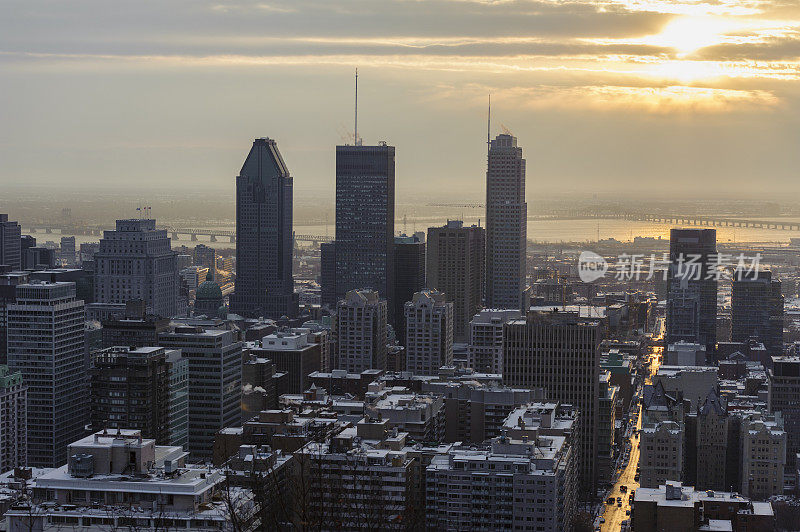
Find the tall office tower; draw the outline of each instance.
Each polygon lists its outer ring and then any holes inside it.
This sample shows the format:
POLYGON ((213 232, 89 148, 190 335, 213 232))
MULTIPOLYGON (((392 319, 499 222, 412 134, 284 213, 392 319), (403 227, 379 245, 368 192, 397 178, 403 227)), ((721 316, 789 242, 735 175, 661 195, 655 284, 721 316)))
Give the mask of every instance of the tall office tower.
POLYGON ((401 345, 405 345, 405 320, 404 307, 406 302, 410 301, 415 293, 423 290, 426 286, 425 264, 426 258, 426 244, 416 236, 403 236, 395 237, 394 252, 394 264, 395 278, 392 295, 389 299, 394 307, 392 324, 397 339, 401 345))
POLYGON ((321 305, 330 309, 335 309, 337 303, 336 282, 336 242, 325 242, 320 244, 320 275, 321 305))
POLYGON ((772 367, 767 369, 768 375, 768 393, 769 409, 772 413, 781 412, 784 420, 784 429, 787 435, 786 452, 786 467, 791 471, 795 471, 797 454, 800 453, 800 356, 772 356, 772 367))
MULTIPOLYGON (((381 298, 390 298, 394 280, 393 246, 394 242, 395 192, 395 148, 382 143, 377 146, 336 146, 336 294, 340 299, 351 290, 371 289, 377 291, 381 298)), ((392 301, 389 301, 389 322, 393 313, 392 301)))
POLYGON ((169 381, 168 386, 169 390, 168 399, 168 427, 169 433, 168 440, 171 445, 181 446, 188 451, 189 419, 189 359, 183 356, 180 350, 165 350, 169 381))
POLYGON ((21 372, 10 373, 7 365, 0 365, 0 422, 0 469, 7 471, 13 470, 15 467, 27 465, 27 388, 23 382, 21 372))
POLYGON ((504 326, 507 322, 521 318, 521 310, 510 309, 504 310, 484 309, 474 316, 470 324, 468 350, 468 364, 477 372, 503 374, 503 348, 504 326))
POLYGON ((757 273, 748 273, 744 271, 736 272, 732 284, 731 313, 731 341, 738 342, 746 342, 752 337, 756 337, 766 348, 769 355, 778 355, 783 353, 784 298, 781 292, 781 282, 773 279, 770 271, 764 270, 757 273))
POLYGON ((25 261, 26 269, 51 269, 56 267, 56 254, 54 249, 34 246, 26 249, 26 254, 25 261))
POLYGON ((204 244, 197 244, 192 251, 193 265, 201 267, 205 267, 210 269, 214 269, 216 264, 216 250, 204 244))
POLYGON ((293 230, 293 180, 274 140, 267 138, 260 138, 255 140, 236 181, 237 195, 237 232, 236 255, 237 274, 234 293, 231 297, 231 311, 244 316, 255 317, 261 316, 276 319, 283 316, 294 317, 298 314, 298 296, 294 291, 292 272, 293 230))
POLYGON ((67 444, 81 437, 89 417, 88 371, 85 353, 84 302, 75 298, 75 284, 68 282, 32 283, 17 286, 16 302, 7 306, 8 333, 8 367, 13 372, 21 372, 23 381, 28 388, 28 465, 36 467, 57 467, 67 462, 67 444))
POLYGON ((173 251, 166 230, 156 229, 155 219, 116 220, 116 230, 105 231, 99 249, 94 258, 96 267, 95 271, 94 300, 98 303, 110 303, 123 304, 132 299, 142 299, 150 313, 164 317, 172 317, 178 314, 177 302, 179 291, 179 279, 177 267, 177 253, 173 251))
POLYGON ((180 349, 184 357, 188 359, 189 374, 188 381, 189 425, 188 448, 194 458, 202 459, 211 457, 212 453, 214 434, 223 428, 237 426, 241 423, 241 396, 242 342, 236 341, 232 331, 183 326, 178 326, 173 331, 159 334, 159 346, 180 349))
POLYGON ((464 227, 462 221, 448 221, 446 226, 428 229, 427 246, 427 284, 429 288, 443 292, 449 302, 454 304, 454 342, 466 343, 469 335, 469 323, 481 307, 483 298, 484 278, 485 230, 479 226, 464 227))
POLYGON ((160 445, 174 444, 170 439, 170 367, 167 361, 169 355, 174 352, 180 356, 179 351, 156 347, 145 347, 135 348, 116 346, 93 352, 93 366, 90 371, 91 381, 91 420, 93 429, 108 428, 136 429, 142 432, 143 437, 153 439, 160 445))
POLYGON ((577 437, 581 451, 579 460, 581 483, 584 494, 594 495, 597 475, 597 441, 599 386, 599 346, 603 336, 601 325, 597 320, 585 319, 574 312, 529 312, 525 318, 511 321, 505 326, 503 380, 505 384, 530 388, 545 387, 548 399, 571 404, 578 408, 581 417, 577 437))
POLYGON ((74 236, 68 237, 61 237, 60 244, 60 258, 62 265, 69 267, 76 265, 76 240, 74 236))
POLYGON ((414 294, 412 300, 405 304, 406 332, 406 369, 416 375, 438 375, 440 367, 451 365, 453 361, 453 303, 447 301, 444 293, 431 290, 425 290, 414 294))
POLYGON ((337 345, 335 369, 342 369, 350 373, 360 373, 368 369, 385 369, 387 358, 387 304, 375 290, 351 290, 338 302, 334 329, 337 345))
POLYGON ((522 155, 522 148, 518 147, 516 138, 507 134, 500 134, 491 142, 488 158, 486 196, 486 307, 504 309, 523 309, 523 293, 526 287, 527 206, 525 195, 525 184, 526 162, 522 155))
POLYGON ((716 339, 717 281, 709 275, 716 251, 716 229, 672 229, 670 233, 670 265, 668 271, 668 286, 666 328, 666 343, 671 344, 682 340, 701 344, 706 347, 706 353, 714 352, 716 339))
POLYGON ((8 214, 0 214, 0 265, 8 266, 13 270, 17 270, 21 269, 22 262, 21 255, 21 229, 19 225, 16 221, 8 221, 8 214))

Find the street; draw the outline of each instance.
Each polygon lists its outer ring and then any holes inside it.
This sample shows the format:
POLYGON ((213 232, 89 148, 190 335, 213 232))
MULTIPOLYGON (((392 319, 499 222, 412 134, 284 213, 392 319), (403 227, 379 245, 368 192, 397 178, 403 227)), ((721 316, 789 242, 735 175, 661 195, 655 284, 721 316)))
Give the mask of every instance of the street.
MULTIPOLYGON (((635 419, 635 423, 628 439, 629 459, 626 465, 622 462, 618 465, 622 466, 618 471, 618 478, 613 487, 606 496, 606 500, 613 497, 613 504, 609 504, 604 500, 604 510, 600 515, 605 521, 599 524, 601 532, 617 532, 621 530, 623 522, 627 519, 629 523, 631 506, 629 501, 630 492, 639 488, 638 482, 634 480, 640 456, 638 431, 641 427, 641 387, 632 400, 631 417, 635 419), (622 503, 620 507, 617 503, 618 497, 622 503), (622 486, 627 487, 623 493, 622 486), (637 405, 632 403, 638 400, 637 405)), ((647 356, 650 361, 650 367, 644 383, 650 384, 661 363, 663 348, 659 346, 650 346, 647 351, 647 356)))

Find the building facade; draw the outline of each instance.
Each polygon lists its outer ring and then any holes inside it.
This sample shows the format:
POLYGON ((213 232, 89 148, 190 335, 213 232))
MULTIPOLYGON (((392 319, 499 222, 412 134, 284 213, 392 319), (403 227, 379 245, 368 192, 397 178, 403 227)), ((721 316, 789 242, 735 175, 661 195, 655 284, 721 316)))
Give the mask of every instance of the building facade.
POLYGON ((16 302, 7 306, 8 336, 8 365, 11 372, 20 372, 28 391, 27 428, 28 434, 28 465, 38 467, 56 467, 67 462, 67 445, 82 435, 89 418, 89 395, 87 357, 85 353, 84 302, 75 298, 75 284, 66 282, 17 285, 16 302))
POLYGON ((236 180, 237 199, 236 260, 236 277, 234 293, 231 297, 231 311, 249 317, 265 317, 277 319, 283 316, 295 317, 298 312, 298 296, 294 291, 292 272, 293 234, 293 180, 274 140, 267 138, 257 138, 254 142, 236 180))
POLYGON ((746 342, 752 338, 758 339, 766 348, 769 355, 779 355, 783 353, 784 300, 781 290, 781 283, 777 280, 773 280, 771 272, 767 270, 759 270, 757 274, 740 271, 735 272, 732 284, 731 301, 731 342, 746 342))
POLYGON ((503 349, 504 327, 506 323, 520 318, 522 311, 511 309, 506 310, 484 309, 474 316, 470 323, 468 346, 468 364, 477 372, 503 374, 503 349))
POLYGON ((21 244, 21 229, 19 225, 16 221, 10 221, 7 214, 0 214, 0 265, 8 266, 12 270, 20 270, 22 265, 21 244))
POLYGON ((10 373, 7 365, 0 365, 0 470, 7 471, 27 465, 27 388, 24 384, 21 372, 10 373))
POLYGON ((470 321, 481 308, 483 298, 485 263, 485 230, 478 226, 464 227, 462 221, 448 221, 447 225, 428 229, 427 245, 428 249, 427 264, 427 287, 444 293, 447 301, 452 302, 454 307, 454 341, 460 343, 468 342, 470 321))
POLYGON ((387 353, 387 302, 379 297, 378 292, 371 290, 351 290, 338 302, 334 331, 336 339, 336 360, 335 369, 342 369, 350 373, 358 373, 370 369, 385 369, 387 353))
POLYGON ((416 375, 437 375, 440 367, 451 365, 453 360, 453 303, 447 301, 444 293, 431 290, 426 290, 414 294, 412 301, 407 302, 405 306, 406 332, 406 370, 416 375))
POLYGON ((491 141, 488 158, 486 194, 486 306, 490 308, 511 309, 523 309, 523 293, 526 287, 527 209, 525 189, 526 162, 522 154, 522 148, 517 146, 517 139, 509 134, 501 134, 491 141))
POLYGON ((142 299, 150 313, 166 318, 178 315, 179 311, 177 304, 180 284, 177 266, 177 253, 173 251, 166 230, 156 228, 156 221, 152 219, 133 219, 129 220, 117 220, 115 230, 105 231, 98 251, 95 255, 94 302, 106 304, 124 304, 129 300, 142 299))
POLYGON ((405 303, 412 300, 413 295, 426 287, 426 243, 416 236, 403 236, 395 237, 394 252, 394 271, 395 277, 392 295, 390 299, 394 308, 392 312, 393 318, 391 324, 394 330, 396 338, 401 345, 405 345, 405 316, 404 309, 405 303))

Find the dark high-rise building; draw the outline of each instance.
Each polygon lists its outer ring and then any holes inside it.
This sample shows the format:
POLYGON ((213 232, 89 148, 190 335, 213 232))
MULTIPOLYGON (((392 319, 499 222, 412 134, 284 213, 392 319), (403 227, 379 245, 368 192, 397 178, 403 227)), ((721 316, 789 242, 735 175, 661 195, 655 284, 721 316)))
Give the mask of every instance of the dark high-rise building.
POLYGON ((668 271, 668 287, 666 329, 666 344, 682 341, 698 343, 706 347, 706 352, 711 354, 715 350, 716 337, 717 280, 709 274, 716 252, 716 231, 712 229, 672 229, 670 235, 670 265, 668 271))
POLYGON ((34 246, 26 249, 25 265, 26 269, 51 269, 56 267, 56 253, 54 249, 34 246))
POLYGON ((783 353, 783 336, 784 300, 781 291, 781 282, 773 279, 769 270, 749 273, 744 271, 737 271, 732 282, 731 315, 731 342, 747 342, 751 337, 755 337, 766 346, 768 355, 778 355, 783 353))
POLYGON ((21 229, 19 225, 16 221, 9 221, 7 214, 0 214, 0 265, 8 266, 13 270, 19 270, 22 264, 21 253, 21 229))
POLYGON ((393 292, 390 298, 394 307, 392 324, 396 337, 403 346, 406 342, 405 331, 405 314, 404 307, 405 303, 411 301, 415 293, 424 289, 426 285, 425 267, 426 245, 416 236, 406 236, 395 237, 394 250, 394 272, 395 276, 393 292))
MULTIPOLYGON (((336 146, 336 298, 341 299, 351 290, 371 289, 377 291, 380 297, 390 298, 394 279, 394 262, 393 258, 395 201, 395 148, 382 143, 377 146, 336 146)), ((392 302, 389 302, 388 313, 393 314, 392 302)))
POLYGON ((553 311, 549 312, 529 312, 526 318, 509 321, 504 327, 503 352, 503 384, 534 389, 543 387, 549 400, 574 405, 580 411, 580 423, 577 432, 577 440, 581 450, 579 460, 583 493, 593 496, 598 472, 596 465, 599 413, 599 346, 603 338, 603 326, 598 320, 581 318, 578 313, 553 311))
POLYGON ((261 316, 276 319, 284 316, 295 317, 298 312, 298 296, 294 291, 292 267, 293 180, 273 139, 260 138, 255 140, 236 181, 237 189, 237 229, 236 260, 237 274, 234 293, 231 297, 231 311, 244 316, 257 317, 261 316))
POLYGON ((526 285, 527 208, 525 193, 526 162, 522 154, 522 148, 517 146, 517 138, 507 134, 500 134, 491 143, 488 157, 486 197, 486 307, 501 309, 523 309, 523 295, 526 285))
POLYGON ((21 238, 20 256, 21 258, 21 269, 24 270, 29 268, 27 261, 28 257, 28 250, 36 247, 36 240, 33 236, 29 235, 22 235, 21 238))
POLYGON ((768 399, 770 412, 781 412, 784 420, 784 429, 787 435, 786 454, 786 462, 787 470, 795 471, 797 453, 800 453, 800 356, 772 356, 771 361, 771 367, 767 369, 768 375, 768 399))
POLYGON ((454 303, 453 329, 455 342, 464 343, 468 341, 470 320, 480 311, 483 297, 484 273, 485 234, 483 228, 476 226, 464 227, 462 221, 448 221, 446 226, 428 229, 427 279, 429 288, 444 292, 447 301, 454 303))
POLYGON ((335 242, 325 242, 320 244, 320 263, 321 267, 320 276, 321 300, 321 305, 326 306, 331 309, 335 309, 337 303, 336 284, 336 246, 335 242))

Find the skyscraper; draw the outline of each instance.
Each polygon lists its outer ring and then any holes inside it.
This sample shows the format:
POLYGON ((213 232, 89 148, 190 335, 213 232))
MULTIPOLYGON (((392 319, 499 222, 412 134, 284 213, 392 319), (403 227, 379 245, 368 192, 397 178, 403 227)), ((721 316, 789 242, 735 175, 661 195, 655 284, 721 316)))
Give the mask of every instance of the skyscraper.
POLYGON ((395 277, 392 295, 390 299, 394 307, 392 324, 396 337, 400 344, 405 345, 405 321, 404 306, 406 302, 410 301, 415 293, 426 287, 425 263, 426 259, 426 244, 416 236, 404 236, 395 237, 394 256, 394 269, 395 277))
POLYGON ((19 270, 22 264, 21 257, 21 229, 19 225, 16 221, 8 221, 8 214, 0 214, 0 265, 4 265, 8 266, 13 270, 19 270))
MULTIPOLYGON (((340 299, 351 290, 371 289, 377 291, 380 297, 390 298, 394 279, 394 262, 393 257, 395 202, 395 148, 382 143, 377 146, 348 145, 336 147, 336 295, 340 299)), ((392 301, 389 305, 390 322, 393 314, 392 301)))
POLYGON ((27 466, 27 388, 23 382, 21 372, 10 373, 7 365, 0 365, 0 418, 2 422, 0 426, 0 470, 9 471, 19 466, 27 466))
POLYGON ((731 342, 746 342, 750 337, 755 337, 764 344, 769 355, 782 355, 783 348, 784 299, 781 292, 781 281, 773 280, 771 272, 763 269, 756 274, 737 270, 732 283, 731 312, 731 342))
POLYGON ((416 375, 437 375, 440 367, 453 364, 453 304, 447 301, 444 293, 432 290, 425 290, 414 294, 413 299, 405 304, 406 332, 406 369, 416 375))
POLYGON ((98 303, 110 303, 123 304, 134 299, 143 299, 149 312, 162 317, 172 317, 178 314, 177 302, 179 289, 179 280, 177 266, 177 253, 173 251, 166 230, 156 228, 156 221, 151 219, 116 220, 116 230, 105 231, 100 243, 99 251, 94 255, 95 267, 94 301, 98 303))
POLYGON ((292 272, 293 226, 293 180, 273 139, 260 138, 255 140, 236 181, 237 191, 237 226, 236 261, 237 273, 234 293, 231 297, 231 311, 244 316, 257 317, 262 316, 275 319, 285 316, 294 317, 298 312, 298 296, 294 291, 292 272))
POLYGON ((714 264, 714 256, 716 252, 716 229, 672 229, 670 233, 670 263, 668 271, 668 288, 666 326, 666 343, 671 344, 681 340, 700 344, 706 347, 706 352, 710 353, 715 350, 716 338, 717 281, 710 274, 710 266, 714 264))
POLYGON ((84 301, 75 299, 75 284, 70 282, 21 284, 17 286, 16 302, 7 306, 8 334, 8 365, 11 372, 21 372, 23 381, 28 388, 28 465, 38 467, 57 467, 67 462, 67 445, 81 437, 89 418, 88 367, 85 354, 84 301))
POLYGON ((485 231, 479 226, 464 227, 462 221, 448 221, 445 227, 428 228, 428 238, 427 271, 428 287, 445 293, 446 299, 454 304, 454 341, 462 343, 468 341, 470 321, 481 308, 484 284, 485 231))
POLYGON ((527 207, 525 196, 525 184, 526 162, 522 155, 522 148, 518 147, 516 138, 508 134, 500 134, 491 142, 488 158, 486 196, 486 307, 502 309, 523 309, 523 293, 526 287, 527 207))
POLYGON ((580 456, 581 483, 585 494, 593 495, 597 477, 597 439, 599 391, 599 346, 603 336, 601 324, 597 320, 581 318, 577 312, 529 312, 526 317, 511 321, 505 325, 503 375, 504 384, 529 388, 545 387, 547 399, 571 404, 578 408, 581 418, 577 434, 580 456))
POLYGON ((325 242, 320 244, 320 277, 321 305, 326 306, 331 309, 335 309, 337 303, 336 282, 336 242, 325 242))

